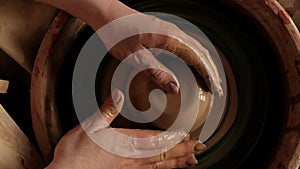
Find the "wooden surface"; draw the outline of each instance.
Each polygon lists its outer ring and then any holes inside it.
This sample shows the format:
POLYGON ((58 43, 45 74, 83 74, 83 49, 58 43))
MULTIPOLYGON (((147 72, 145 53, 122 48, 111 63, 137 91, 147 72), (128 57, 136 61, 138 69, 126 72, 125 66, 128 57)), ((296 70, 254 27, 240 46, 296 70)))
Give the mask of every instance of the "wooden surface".
POLYGON ((0 80, 0 93, 7 93, 8 85, 9 87, 9 82, 5 80, 0 80))
POLYGON ((28 72, 30 73, 32 70, 37 51, 46 31, 52 21, 56 15, 57 9, 49 6, 43 5, 31 0, 0 0, 0 38, 0 48, 8 55, 13 59, 28 72))
POLYGON ((298 29, 300 28, 300 0, 278 0, 279 2, 286 10, 292 18, 296 25, 297 25, 298 29))
POLYGON ((44 162, 40 154, 16 124, 13 120, 4 109, 0 103, 0 151, 1 149, 0 158, 0 168, 3 169, 40 169, 44 167, 44 162))

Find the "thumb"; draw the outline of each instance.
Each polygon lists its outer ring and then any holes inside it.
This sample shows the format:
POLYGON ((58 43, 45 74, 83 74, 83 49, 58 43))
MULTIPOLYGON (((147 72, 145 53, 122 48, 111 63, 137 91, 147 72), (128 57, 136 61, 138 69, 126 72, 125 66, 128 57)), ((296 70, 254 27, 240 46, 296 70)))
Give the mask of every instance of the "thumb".
POLYGON ((124 103, 124 97, 123 93, 119 90, 118 89, 114 89, 111 94, 106 100, 103 105, 102 105, 100 109, 100 113, 102 116, 102 117, 108 124, 109 125, 119 113, 121 110, 124 103))
POLYGON ((103 105, 101 106, 100 110, 95 113, 83 122, 81 125, 84 129, 85 131, 94 132, 108 127, 117 116, 121 110, 124 102, 124 97, 123 93, 119 90, 118 89, 114 89, 111 94, 105 101, 103 105))
POLYGON ((166 92, 169 93, 173 94, 177 94, 179 91, 179 83, 174 73, 165 66, 153 55, 156 52, 160 52, 153 49, 147 49, 143 47, 140 47, 139 50, 131 54, 124 59, 125 62, 133 66, 134 67, 138 70, 145 70, 146 76, 148 76, 151 80, 153 82, 160 88, 166 92))

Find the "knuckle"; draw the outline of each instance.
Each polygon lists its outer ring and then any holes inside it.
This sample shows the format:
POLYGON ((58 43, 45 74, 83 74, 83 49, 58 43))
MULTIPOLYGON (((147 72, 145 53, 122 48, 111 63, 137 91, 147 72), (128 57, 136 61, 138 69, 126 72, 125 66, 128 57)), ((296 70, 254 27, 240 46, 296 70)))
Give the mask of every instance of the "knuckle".
POLYGON ((164 80, 164 76, 165 76, 163 71, 158 69, 150 69, 151 77, 150 78, 155 81, 162 82, 164 80))
POLYGON ((175 75, 173 75, 173 73, 167 70, 165 70, 161 68, 159 69, 150 69, 150 77, 148 77, 160 87, 164 88, 165 87, 172 81, 176 81, 175 79, 175 75))

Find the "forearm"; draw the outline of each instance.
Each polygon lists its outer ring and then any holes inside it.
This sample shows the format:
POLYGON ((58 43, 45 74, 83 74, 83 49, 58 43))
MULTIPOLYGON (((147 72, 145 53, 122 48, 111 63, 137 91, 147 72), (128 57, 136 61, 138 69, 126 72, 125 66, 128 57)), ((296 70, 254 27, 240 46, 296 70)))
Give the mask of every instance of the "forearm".
POLYGON ((71 14, 72 15, 77 17, 84 21, 96 30, 100 28, 107 23, 108 23, 118 18, 134 13, 138 12, 134 10, 133 10, 117 0, 37 0, 35 1, 50 5, 65 11, 71 14))

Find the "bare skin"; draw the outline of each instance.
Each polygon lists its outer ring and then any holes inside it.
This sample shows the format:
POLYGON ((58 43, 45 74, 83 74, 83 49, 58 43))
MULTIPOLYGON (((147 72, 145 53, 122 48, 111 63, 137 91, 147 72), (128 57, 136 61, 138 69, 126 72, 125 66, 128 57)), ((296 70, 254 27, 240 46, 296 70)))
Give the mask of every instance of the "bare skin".
MULTIPOLYGON (((193 66, 204 79, 208 87, 220 95, 224 94, 221 87, 221 80, 217 69, 211 58, 209 52, 198 42, 186 34, 173 24, 159 19, 149 15, 142 14, 135 10, 128 7, 122 3, 116 0, 36 0, 39 2, 47 4, 63 10, 83 20, 95 30, 97 30, 112 22, 121 18, 135 14, 139 14, 140 20, 151 20, 149 24, 165 32, 168 36, 156 34, 141 34, 124 40, 111 48, 110 51, 117 60, 122 60, 130 54, 143 49, 158 48, 169 51, 181 58, 189 65, 193 66)), ((122 168, 126 169, 139 168, 149 169, 156 168, 181 168, 194 165, 198 163, 193 154, 204 149, 206 147, 198 141, 191 140, 187 137, 181 142, 173 142, 174 148, 157 156, 144 158, 134 158, 122 157, 106 151, 100 147, 95 142, 96 138, 92 140, 83 128, 86 125, 79 125, 62 138, 56 148, 53 162, 46 169, 59 168, 70 168, 74 169, 79 168, 93 169, 102 168, 122 168)), ((142 64, 159 66, 161 69, 148 69, 148 73, 154 83, 166 92, 176 94, 179 92, 179 85, 174 74, 164 66, 156 60, 155 56, 150 52, 137 59, 143 61, 142 64)), ((110 105, 104 104, 101 113, 108 116, 104 120, 96 122, 94 120, 90 120, 92 127, 88 127, 97 139, 98 136, 96 131, 106 131, 108 126, 118 113, 111 115, 112 110, 115 111, 109 100, 110 105), (106 121, 105 126, 103 121, 106 121)), ((158 135, 161 131, 119 129, 117 131, 133 137, 146 137, 158 135)), ((113 28, 126 32, 136 29, 140 29, 138 25, 123 24, 113 28)), ((101 39, 107 44, 107 39, 100 34, 101 39)), ((139 67, 139 62, 134 61, 133 65, 139 67)), ((111 140, 116 139, 112 137, 111 140)))
MULTIPOLYGON (((99 112, 96 112, 97 117, 101 113, 103 118, 95 118, 96 116, 90 118, 76 127, 62 138, 56 147, 53 162, 45 169, 102 169, 106 168, 115 169, 157 169, 180 168, 196 165, 197 161, 193 155, 200 152, 206 147, 198 141, 194 140, 189 140, 189 135, 183 132, 171 132, 164 134, 165 138, 172 138, 163 140, 167 144, 174 144, 176 146, 169 150, 160 154, 151 157, 137 158, 123 157, 106 151, 96 144, 97 140, 94 139, 103 139, 103 135, 101 133, 106 130, 112 130, 112 128, 107 128, 108 126, 118 114, 118 109, 122 106, 124 101, 123 94, 119 91, 115 89, 113 96, 119 97, 120 101, 115 106, 111 95, 106 101, 101 108, 99 112)), ((113 129, 125 135, 136 138, 148 138, 159 134, 163 131, 143 130, 121 129, 113 129)), ((130 141, 127 147, 117 142, 114 147, 126 151, 135 146, 135 152, 142 151, 145 146, 129 145, 130 141)), ((153 144, 152 148, 153 150, 163 148, 158 144, 153 144)), ((108 139, 111 140, 117 139, 112 136, 108 139)), ((150 140, 156 143, 157 140, 150 140)))
MULTIPOLYGON (((220 95, 222 95, 223 91, 220 85, 222 81, 220 78, 218 71, 207 49, 206 49, 197 41, 182 31, 174 24, 162 20, 150 15, 143 14, 131 8, 116 0, 78 0, 74 1, 66 0, 37 0, 40 2, 48 4, 66 11, 75 16, 85 21, 96 31, 110 23, 126 16, 134 15, 138 16, 136 22, 132 24, 125 22, 120 22, 109 29, 116 30, 108 34, 110 35, 106 37, 107 34, 99 35, 105 44, 111 45, 109 42, 113 36, 119 32, 124 33, 130 32, 133 30, 144 31, 145 23, 141 24, 142 21, 146 21, 146 27, 150 27, 164 33, 166 35, 161 35, 153 33, 144 34, 140 34, 130 38, 125 39, 116 45, 109 47, 110 51, 117 60, 122 60, 132 53, 143 49, 156 48, 162 49, 171 52, 185 61, 188 65, 193 66, 204 79, 209 88, 220 95)), ((179 91, 179 85, 173 73, 160 63, 150 51, 145 55, 143 55, 143 64, 150 65, 156 65, 160 67, 160 69, 149 69, 148 73, 152 76, 151 80, 167 93, 177 94, 179 91)), ((133 66, 139 67, 144 65, 137 64, 133 66)))

